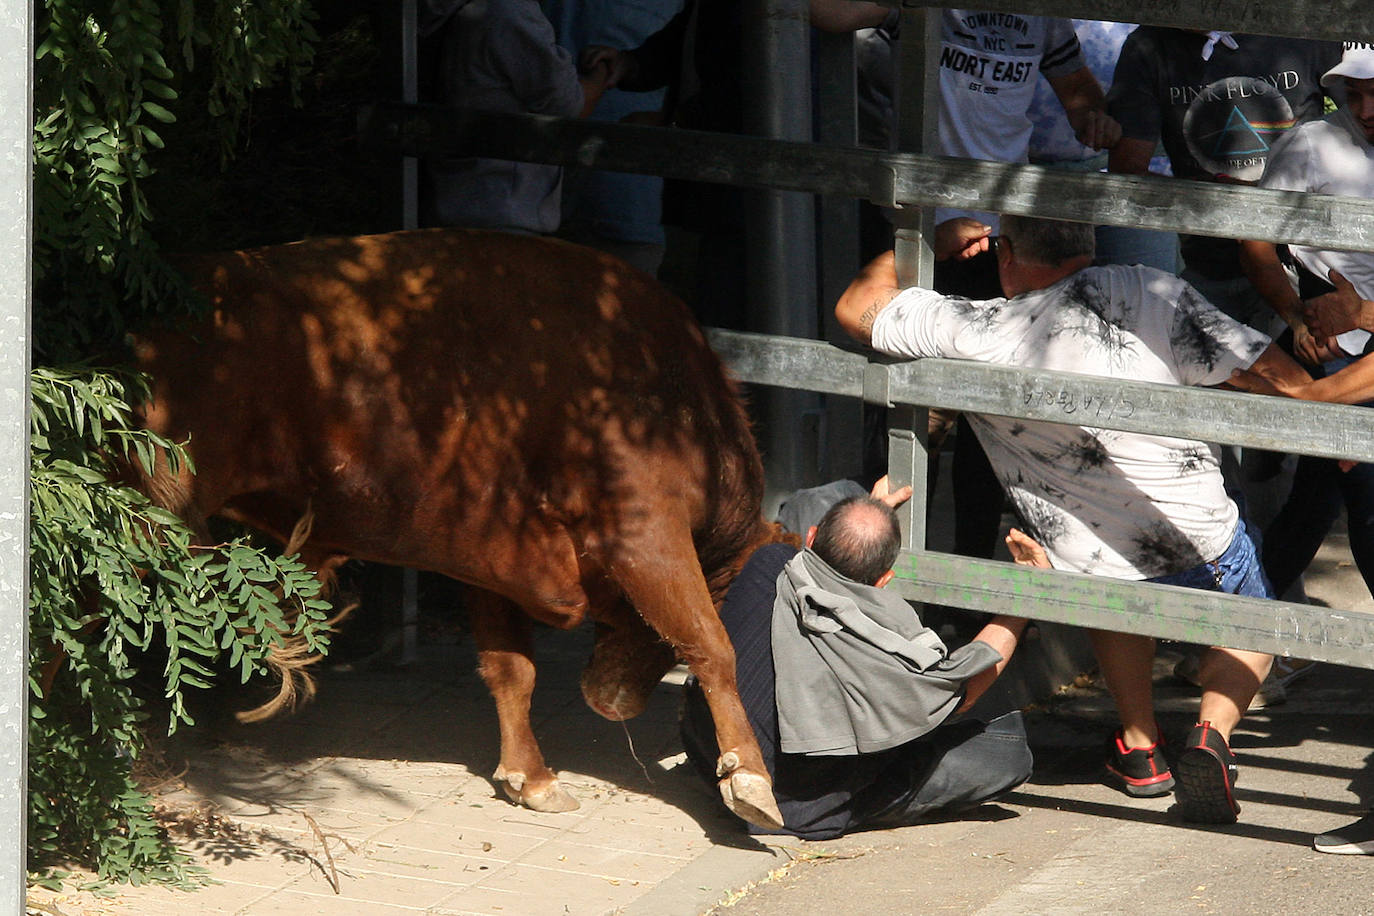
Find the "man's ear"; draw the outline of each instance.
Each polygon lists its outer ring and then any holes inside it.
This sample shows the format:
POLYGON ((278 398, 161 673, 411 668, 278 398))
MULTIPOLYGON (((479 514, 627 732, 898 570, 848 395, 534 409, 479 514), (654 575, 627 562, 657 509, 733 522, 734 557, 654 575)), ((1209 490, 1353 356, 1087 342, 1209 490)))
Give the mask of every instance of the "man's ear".
POLYGON ((812 546, 817 530, 817 526, 810 526, 805 539, 805 546, 809 548, 812 546))
POLYGON ((874 583, 875 587, 882 588, 894 577, 894 570, 890 569, 885 573, 874 583))

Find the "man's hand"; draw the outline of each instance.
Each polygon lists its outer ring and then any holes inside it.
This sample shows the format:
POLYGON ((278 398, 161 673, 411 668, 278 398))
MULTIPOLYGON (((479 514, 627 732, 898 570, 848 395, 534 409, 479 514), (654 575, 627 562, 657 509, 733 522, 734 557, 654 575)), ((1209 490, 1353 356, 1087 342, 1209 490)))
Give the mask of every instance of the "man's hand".
POLYGON ((1121 139, 1122 131, 1120 124, 1102 109, 1091 108, 1069 114, 1069 120, 1075 131, 1076 137, 1080 143, 1097 150, 1110 149, 1121 139))
POLYGON ((1330 337, 1319 341, 1305 323, 1299 323, 1293 326, 1293 350, 1298 359, 1307 365, 1316 366, 1343 354, 1330 337))
POLYGON ((871 496, 883 502, 894 510, 903 504, 911 498, 914 489, 909 485, 900 488, 894 492, 890 488, 890 481, 887 474, 876 481, 871 490, 871 496))
POLYGON ((1038 568, 1052 568, 1047 556, 1042 546, 1028 535, 1016 528, 1011 528, 1005 540, 1013 559, 1018 564, 1038 568))
POLYGON ((959 217, 944 221, 936 226, 933 248, 936 260, 965 260, 989 250, 991 227, 971 218, 959 217))
POLYGON ((632 77, 639 67, 633 55, 621 50, 599 45, 590 45, 582 49, 579 56, 578 67, 580 73, 584 75, 593 74, 600 68, 605 68, 605 72, 603 90, 613 88, 627 77, 632 77))
POLYGON ((1305 319, 1315 337, 1329 338, 1356 328, 1374 330, 1374 303, 1362 299, 1348 280, 1334 269, 1329 272, 1330 282, 1337 288, 1333 291, 1307 301, 1304 309, 1305 319))

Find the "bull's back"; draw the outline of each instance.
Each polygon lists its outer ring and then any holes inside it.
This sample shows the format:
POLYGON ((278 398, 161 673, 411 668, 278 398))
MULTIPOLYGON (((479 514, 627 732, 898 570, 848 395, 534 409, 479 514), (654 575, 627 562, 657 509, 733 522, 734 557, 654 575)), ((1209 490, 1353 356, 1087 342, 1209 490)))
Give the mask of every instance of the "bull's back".
POLYGON ((430 528, 474 515, 542 513, 574 525, 591 514, 615 516, 647 481, 674 480, 698 527, 720 528, 720 512, 739 516, 738 527, 756 521, 762 475, 746 419, 716 359, 684 305, 651 279, 609 256, 549 239, 463 230, 429 230, 349 239, 327 239, 187 260, 185 269, 216 310, 213 324, 195 330, 196 341, 171 333, 150 337, 142 351, 160 397, 150 417, 165 433, 191 436, 209 502, 243 500, 243 494, 279 490, 313 498, 316 512, 347 504, 375 516, 420 513, 430 528))

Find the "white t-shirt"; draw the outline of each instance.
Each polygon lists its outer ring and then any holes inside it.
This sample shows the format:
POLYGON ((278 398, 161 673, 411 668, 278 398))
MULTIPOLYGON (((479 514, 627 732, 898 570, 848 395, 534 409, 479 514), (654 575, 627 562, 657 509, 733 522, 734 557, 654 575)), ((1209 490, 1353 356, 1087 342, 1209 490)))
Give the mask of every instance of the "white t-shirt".
MULTIPOLYGON (((1303 124, 1291 130, 1273 147, 1259 185, 1264 188, 1310 192, 1367 199, 1374 198, 1374 150, 1345 107, 1321 119, 1303 124)), ((1374 253, 1342 250, 1324 250, 1293 244, 1289 248, 1297 260, 1320 278, 1327 279, 1329 271, 1334 268, 1351 282, 1362 299, 1374 299, 1374 253)), ((1358 355, 1369 338, 1368 331, 1353 331, 1338 338, 1342 348, 1353 355, 1358 355)))
MULTIPOLYGON (((1113 265, 1085 269, 1049 287, 1008 300, 970 301, 915 287, 902 291, 875 319, 872 346, 894 356, 955 358, 1137 381, 1212 386, 1226 381, 1234 368, 1249 367, 1270 343, 1268 338, 1224 315, 1178 277, 1149 268, 1113 265)), ((971 413, 969 418, 997 474, 1032 536, 1044 545, 1053 567, 1125 579, 1142 579, 1179 572, 1221 556, 1233 537, 1239 512, 1224 490, 1216 448, 1198 441, 971 413)), ((1066 421, 1130 410, 1129 403, 1104 404, 1067 390, 1031 394, 1062 405, 1066 421)))
MULTIPOLYGON (((1026 163, 1032 124, 1028 114, 1040 73, 1051 79, 1085 67, 1073 24, 1067 19, 949 8, 943 12, 942 45, 939 64, 941 102, 938 126, 939 154, 989 161, 1026 163)), ((937 209, 937 223, 958 216, 972 216, 996 226, 992 213, 937 209)))

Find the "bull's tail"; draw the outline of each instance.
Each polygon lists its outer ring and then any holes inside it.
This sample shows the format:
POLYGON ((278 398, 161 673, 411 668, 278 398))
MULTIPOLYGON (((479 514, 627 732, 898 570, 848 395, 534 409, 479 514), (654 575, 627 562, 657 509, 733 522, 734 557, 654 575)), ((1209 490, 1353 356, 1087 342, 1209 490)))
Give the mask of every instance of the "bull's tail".
MULTIPOLYGON (((259 706, 236 714, 237 720, 245 724, 259 722, 272 718, 281 712, 293 710, 298 703, 311 700, 316 692, 316 684, 309 669, 323 657, 312 651, 303 636, 296 634, 284 634, 282 641, 270 648, 266 663, 279 680, 279 688, 276 696, 259 706)), ((298 520, 284 548, 284 554, 299 553, 311 534, 314 518, 313 510, 307 507, 305 514, 298 520)), ((333 586, 334 570, 347 559, 339 554, 319 562, 315 570, 323 590, 329 590, 333 586)), ((349 614, 358 605, 354 602, 326 621, 326 626, 331 628, 349 614)))

